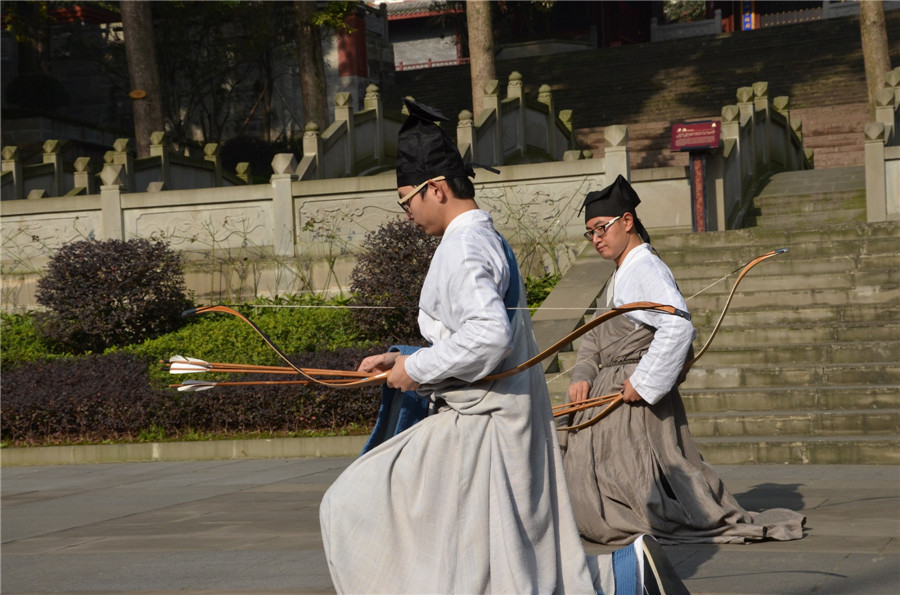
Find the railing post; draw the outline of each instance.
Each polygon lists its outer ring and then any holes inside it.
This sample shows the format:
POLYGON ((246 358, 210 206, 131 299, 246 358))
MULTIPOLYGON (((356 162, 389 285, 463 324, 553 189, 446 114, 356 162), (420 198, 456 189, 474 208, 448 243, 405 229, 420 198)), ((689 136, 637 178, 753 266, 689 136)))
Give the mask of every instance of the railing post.
POLYGON ((758 145, 758 158, 757 162, 764 167, 769 163, 770 150, 771 128, 771 120, 769 116, 770 105, 768 95, 768 82, 754 82, 752 86, 754 97, 753 101, 754 107, 754 111, 757 117, 757 124, 762 123, 762 130, 760 134, 760 126, 756 126, 756 138, 758 145), (758 116, 761 112, 763 115, 761 119, 758 116))
POLYGON ((65 182, 62 157, 59 151, 59 141, 54 139, 45 141, 42 146, 43 150, 42 161, 45 164, 52 164, 53 168, 53 182, 51 191, 53 196, 59 197, 65 195, 65 182))
POLYGON ((748 127, 748 143, 742 143, 741 150, 741 184, 743 187, 744 181, 747 177, 753 177, 757 169, 756 164, 757 141, 756 140, 757 132, 755 111, 753 103, 753 87, 739 87, 736 94, 738 111, 740 115, 739 124, 741 128, 748 127))
POLYGON ((373 154, 375 159, 378 164, 382 164, 384 160, 384 145, 385 147, 383 108, 378 86, 373 84, 367 85, 364 101, 364 107, 375 111, 375 128, 373 154))
POLYGON ((111 159, 110 163, 124 166, 121 179, 126 191, 131 192, 135 191, 134 168, 134 161, 131 152, 131 141, 127 138, 122 138, 114 140, 114 150, 106 153, 111 159))
POLYGON ((522 76, 518 71, 514 71, 510 74, 507 89, 507 99, 512 99, 516 100, 516 145, 517 150, 520 154, 524 155, 526 149, 525 126, 525 105, 523 93, 523 83, 522 76))
POLYGON ((556 116, 552 94, 552 89, 550 85, 544 84, 539 87, 537 101, 547 106, 548 110, 546 125, 547 139, 546 143, 548 154, 556 156, 554 139, 555 140, 554 132, 556 125, 556 116))
POLYGON ((628 144, 629 136, 627 126, 622 125, 607 126, 604 130, 605 156, 605 170, 608 178, 606 183, 611 183, 620 173, 625 179, 630 181, 630 168, 628 150, 628 144))
POLYGON ((245 184, 249 184, 251 179, 251 171, 249 162, 240 162, 236 164, 236 172, 235 174, 238 179, 242 180, 245 184))
POLYGON ((882 123, 885 128, 885 138, 886 144, 891 144, 891 140, 896 131, 894 130, 895 112, 894 98, 895 93, 893 88, 883 88, 876 91, 874 100, 875 108, 875 121, 882 123))
POLYGON ((483 84, 483 96, 482 113, 477 117, 477 121, 483 124, 486 118, 484 111, 493 111, 495 118, 495 125, 493 131, 493 147, 492 164, 497 165, 504 165, 504 159, 502 123, 502 115, 500 107, 499 92, 499 80, 490 80, 483 84))
POLYGON ((164 189, 171 189, 171 168, 167 143, 167 134, 163 131, 153 131, 150 136, 150 141, 149 152, 151 157, 158 157, 160 165, 160 180, 164 189))
POLYGON ((323 150, 321 138, 319 132, 319 126, 314 120, 306 123, 303 139, 303 155, 300 166, 296 172, 299 179, 304 180, 318 179, 323 150))
POLYGON ((865 126, 865 172, 867 221, 871 223, 885 221, 887 217, 887 202, 885 178, 885 125, 880 122, 871 122, 865 126))
POLYGON ((297 165, 294 155, 289 153, 281 153, 274 156, 271 165, 274 172, 270 179, 273 190, 273 202, 271 212, 271 221, 274 253, 278 256, 295 257, 295 234, 293 204, 292 183, 296 176, 294 175, 297 165))
POLYGON ((792 130, 790 121, 789 96, 776 96, 772 102, 772 108, 784 118, 785 124, 783 132, 780 136, 783 147, 783 157, 784 161, 783 165, 786 171, 791 171, 796 169, 796 160, 792 150, 792 140, 791 136, 792 130))
POLYGON ((476 152, 473 115, 471 111, 467 110, 463 110, 458 114, 457 139, 457 146, 464 162, 477 162, 478 158, 476 152))
POLYGON ((207 143, 204 147, 204 160, 213 163, 213 187, 222 187, 222 166, 218 151, 219 151, 219 147, 218 143, 207 143))
POLYGON ((88 194, 92 194, 95 186, 90 166, 91 161, 90 157, 80 157, 75 159, 74 164, 73 182, 74 188, 67 195, 88 194))
POLYGON ((2 148, 2 161, 0 161, 0 171, 11 173, 13 178, 13 189, 12 196, 4 196, 3 199, 20 199, 24 198, 24 187, 23 168, 22 164, 19 160, 19 152, 17 146, 6 146, 2 148))
POLYGON ((348 92, 339 92, 335 94, 335 122, 343 122, 346 129, 347 140, 344 158, 344 174, 348 176, 352 176, 356 174, 355 145, 355 134, 353 118, 352 95, 348 92))
POLYGON ((118 163, 107 163, 100 173, 102 184, 100 189, 101 205, 101 231, 102 239, 108 239, 125 240, 123 216, 121 201, 121 191, 124 184, 123 176, 125 165, 118 163))

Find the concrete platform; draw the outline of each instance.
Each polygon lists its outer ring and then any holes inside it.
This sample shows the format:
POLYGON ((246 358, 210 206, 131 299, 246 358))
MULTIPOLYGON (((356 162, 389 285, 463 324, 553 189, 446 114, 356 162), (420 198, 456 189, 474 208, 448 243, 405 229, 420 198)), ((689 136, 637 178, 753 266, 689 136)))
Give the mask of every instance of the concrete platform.
MULTIPOLYGON (((318 507, 322 494, 352 458, 287 458, 277 459, 126 463, 8 467, 2 468, 2 571, 0 589, 5 594, 74 593, 160 594, 333 593, 319 534, 318 507)), ((800 541, 736 546, 669 546, 665 547, 692 594, 855 594, 892 594, 900 592, 900 466, 717 466, 730 491, 749 509, 780 506, 804 511, 808 515, 807 536, 800 541)), ((588 552, 606 552, 613 548, 586 544, 588 552)))

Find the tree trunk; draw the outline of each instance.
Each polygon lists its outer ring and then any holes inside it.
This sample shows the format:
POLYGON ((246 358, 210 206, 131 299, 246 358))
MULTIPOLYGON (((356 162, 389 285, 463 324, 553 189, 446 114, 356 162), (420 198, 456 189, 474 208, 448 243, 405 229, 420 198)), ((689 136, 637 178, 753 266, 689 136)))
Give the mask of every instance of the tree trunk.
POLYGON ((472 112, 476 118, 482 109, 483 85, 487 82, 496 78, 494 58, 494 40, 492 27, 491 2, 484 0, 466 0, 466 12, 472 93, 472 112))
POLYGON ((137 158, 149 156, 150 136, 152 132, 165 130, 162 106, 162 97, 154 36, 150 2, 145 0, 136 0, 120 3, 127 63, 129 69, 137 158))
POLYGON ((315 121, 323 132, 328 124, 328 112, 324 63, 322 51, 320 26, 311 23, 311 19, 316 10, 316 3, 302 0, 295 0, 293 4, 296 24, 296 38, 304 116, 305 124, 315 121))
POLYGON ((883 4, 882 0, 859 1, 861 38, 865 69, 869 104, 874 109, 875 93, 883 86, 884 76, 891 69, 886 30, 883 4))

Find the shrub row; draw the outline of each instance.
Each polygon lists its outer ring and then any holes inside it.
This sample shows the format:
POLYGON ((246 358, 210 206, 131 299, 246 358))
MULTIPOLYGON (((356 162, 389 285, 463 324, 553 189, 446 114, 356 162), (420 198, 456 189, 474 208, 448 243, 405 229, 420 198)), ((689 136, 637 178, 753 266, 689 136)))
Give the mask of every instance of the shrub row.
MULTIPOLYGON (((373 423, 379 404, 379 388, 327 389, 297 385, 267 385, 217 388, 195 393, 184 393, 150 384, 148 370, 154 366, 135 354, 117 353, 28 363, 2 375, 0 385, 3 395, 3 414, 0 420, 0 435, 5 444, 25 445, 177 438, 196 434, 229 435, 337 430, 356 425, 367 427, 373 423)), ((298 355, 304 366, 338 369, 353 369, 364 356, 387 346, 378 346, 298 355)), ((257 380, 285 380, 287 376, 255 376, 257 380)))

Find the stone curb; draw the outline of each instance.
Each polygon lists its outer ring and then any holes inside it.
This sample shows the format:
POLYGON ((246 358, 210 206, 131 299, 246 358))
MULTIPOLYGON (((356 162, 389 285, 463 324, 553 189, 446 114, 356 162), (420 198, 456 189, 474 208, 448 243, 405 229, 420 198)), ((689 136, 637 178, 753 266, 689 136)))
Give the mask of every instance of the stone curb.
POLYGON ((203 460, 230 460, 280 458, 305 458, 358 456, 369 437, 364 435, 331 437, 201 441, 191 442, 160 442, 146 443, 8 448, 0 449, 0 467, 133 462, 165 462, 203 460))

